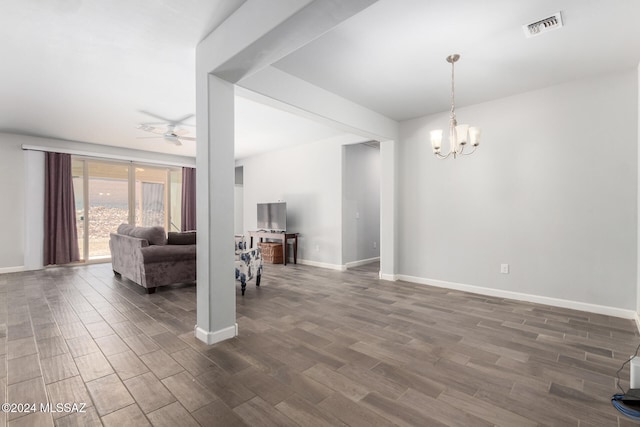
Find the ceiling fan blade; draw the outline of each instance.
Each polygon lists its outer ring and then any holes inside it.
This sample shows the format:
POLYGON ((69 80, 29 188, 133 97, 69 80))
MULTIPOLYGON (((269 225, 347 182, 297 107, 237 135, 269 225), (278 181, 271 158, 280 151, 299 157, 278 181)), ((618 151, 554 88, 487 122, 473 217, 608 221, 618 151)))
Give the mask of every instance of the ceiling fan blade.
POLYGON ((164 123, 172 123, 172 121, 166 118, 150 112, 143 110, 137 110, 141 113, 145 114, 149 116, 160 120, 164 123))
POLYGON ((186 135, 190 133, 189 130, 183 129, 175 129, 174 128, 173 133, 179 136, 186 135))
POLYGON ((164 137, 161 135, 157 135, 159 136, 152 136, 140 137, 136 137, 136 139, 160 139, 164 137))
POLYGON ((162 135, 165 133, 165 130, 154 126, 151 126, 147 124, 142 124, 137 126, 138 129, 162 135))
POLYGON ((190 113, 180 118, 173 120, 167 118, 151 112, 144 110, 138 110, 139 112, 162 121, 160 124, 167 123, 165 124, 176 126, 180 125, 191 126, 195 126, 190 124, 184 124, 185 121, 195 116, 196 114, 190 113))
MULTIPOLYGON (((158 135, 158 138, 163 138, 167 141, 179 146, 182 145, 181 139, 192 141, 196 141, 195 137, 187 136, 191 132, 186 129, 177 129, 178 126, 195 126, 195 125, 183 123, 185 121, 195 116, 194 114, 188 114, 176 120, 170 120, 156 114, 143 110, 138 110, 139 112, 163 121, 163 123, 150 123, 152 122, 143 123, 137 126, 138 129, 153 133, 158 135), (160 127, 156 125, 165 125, 160 127)), ((155 137, 145 137, 148 138, 157 138, 155 137)))
MULTIPOLYGON (((177 119, 176 120, 171 122, 173 124, 177 126, 178 125, 183 124, 183 122, 195 116, 193 113, 191 113, 186 115, 181 118, 177 119)), ((188 125, 191 126, 193 125, 188 125)))

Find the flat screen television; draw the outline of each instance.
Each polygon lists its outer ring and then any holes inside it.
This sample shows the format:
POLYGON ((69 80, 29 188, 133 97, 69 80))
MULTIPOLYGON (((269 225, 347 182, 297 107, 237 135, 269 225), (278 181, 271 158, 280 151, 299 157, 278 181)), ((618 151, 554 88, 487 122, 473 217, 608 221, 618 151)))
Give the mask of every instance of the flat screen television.
POLYGON ((286 231, 286 202, 277 202, 273 203, 257 203, 257 227, 259 230, 278 231, 286 231))

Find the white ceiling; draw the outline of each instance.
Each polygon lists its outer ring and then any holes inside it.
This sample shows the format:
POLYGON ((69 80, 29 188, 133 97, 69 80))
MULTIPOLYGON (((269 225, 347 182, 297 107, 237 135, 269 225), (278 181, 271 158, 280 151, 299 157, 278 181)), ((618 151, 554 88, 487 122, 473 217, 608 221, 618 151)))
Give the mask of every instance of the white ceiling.
MULTIPOLYGON (((448 110, 450 67, 443 59, 452 52, 463 55, 456 67, 456 104, 460 106, 489 100, 574 79, 635 67, 640 63, 640 1, 634 0, 382 0, 274 65, 280 69, 397 120, 448 110), (520 26, 562 10, 566 27, 538 37, 526 39, 520 26)), ((159 140, 139 139, 149 134, 135 128, 140 123, 158 121, 143 111, 173 119, 195 112, 195 44, 243 4, 245 0, 4 0, 0 22, 0 130, 185 155, 195 155, 195 143, 186 141, 181 148, 159 140)), ((334 138, 343 132, 240 97, 236 107, 236 158, 294 144, 334 138)))
POLYGON ((243 0, 212 1, 208 0, 111 0, 107 1, 91 0, 3 0, 0 16, 0 101, 0 130, 149 150, 158 150, 178 154, 195 154, 195 147, 176 147, 161 140, 135 139, 149 134, 135 128, 140 122, 157 120, 138 111, 144 110, 173 119, 195 112, 195 45, 245 1, 243 0))
POLYGON ((450 102, 450 80, 451 66, 444 60, 451 53, 462 54, 456 66, 456 106, 468 105, 611 71, 636 67, 640 61, 640 1, 631 0, 381 0, 325 35, 276 63, 276 67, 396 120, 403 120, 447 110, 450 102), (525 38, 522 26, 549 16, 562 11, 565 27, 531 38, 525 38))
POLYGON ((346 143, 363 142, 365 138, 350 134, 346 134, 341 131, 289 112, 280 110, 256 101, 241 97, 236 97, 236 122, 235 137, 236 141, 235 156, 239 159, 265 152, 282 149, 296 145, 339 138, 346 143))

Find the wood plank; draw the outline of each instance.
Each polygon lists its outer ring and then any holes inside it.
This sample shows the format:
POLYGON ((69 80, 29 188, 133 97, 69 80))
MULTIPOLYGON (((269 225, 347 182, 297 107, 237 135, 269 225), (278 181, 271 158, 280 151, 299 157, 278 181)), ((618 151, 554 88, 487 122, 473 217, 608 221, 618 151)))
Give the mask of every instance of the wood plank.
MULTIPOLYGON (((0 387, 9 401, 44 385, 50 398, 87 402, 97 405, 81 420, 91 425, 120 423, 130 415, 141 423, 211 425, 213 419, 227 425, 381 425, 497 425, 630 426, 629 422, 610 405, 609 397, 615 390, 614 374, 634 351, 640 337, 632 320, 409 283, 380 281, 377 276, 379 265, 374 263, 342 272, 301 265, 270 265, 264 270, 260 292, 247 293, 236 305, 240 336, 210 347, 194 338, 193 326, 196 322, 195 286, 171 286, 149 297, 139 286, 114 279, 109 263, 0 275, 0 367, 0 387)), ((60 426, 74 420, 64 413, 52 417, 60 426)), ((622 386, 628 387, 628 366, 621 372, 622 386)), ((32 419, 0 416, 0 423, 32 419)))

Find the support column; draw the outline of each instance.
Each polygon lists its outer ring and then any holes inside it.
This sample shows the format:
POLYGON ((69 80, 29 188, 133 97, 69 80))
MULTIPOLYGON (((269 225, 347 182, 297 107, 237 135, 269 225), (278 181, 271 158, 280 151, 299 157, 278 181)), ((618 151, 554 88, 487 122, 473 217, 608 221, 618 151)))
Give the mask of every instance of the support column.
MULTIPOLYGON (((313 40, 373 4, 378 0, 352 0, 345 2, 330 0, 275 0, 265 7, 264 2, 254 1, 246 2, 201 42, 196 49, 197 205, 198 250, 197 255, 197 322, 195 333, 198 339, 210 344, 238 335, 235 320, 235 291, 233 239, 234 139, 234 83, 238 84, 248 77, 271 70, 266 84, 274 83, 274 69, 270 65, 313 40)), ((383 128, 397 134, 397 123, 385 117, 345 100, 334 106, 327 102, 328 97, 338 99, 325 91, 314 88, 321 94, 315 104, 324 106, 331 105, 328 112, 347 111, 357 117, 358 129, 383 128)), ((301 84, 307 88, 314 87, 285 73, 275 73, 300 82, 296 85, 277 84, 270 89, 296 94, 299 100, 307 99, 308 90, 298 91, 301 84)), ((366 132, 372 135, 387 134, 375 132, 366 132)))
POLYGON ((197 76, 197 228, 197 323, 195 333, 197 338, 208 344, 219 342, 237 335, 234 267, 234 123, 234 85, 210 74, 204 74, 197 76))

